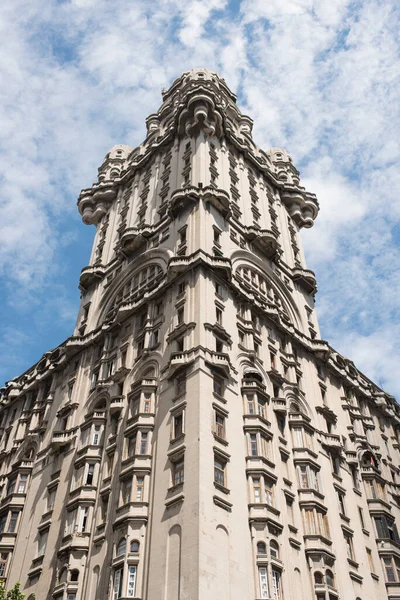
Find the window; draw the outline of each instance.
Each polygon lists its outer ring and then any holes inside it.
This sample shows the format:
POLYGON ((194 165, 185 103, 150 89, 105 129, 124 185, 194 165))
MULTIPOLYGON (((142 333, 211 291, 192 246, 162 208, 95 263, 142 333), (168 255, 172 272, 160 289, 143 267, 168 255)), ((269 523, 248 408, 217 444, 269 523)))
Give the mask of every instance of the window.
POLYGON ((73 582, 77 582, 79 579, 79 570, 75 569, 73 569, 70 574, 70 581, 73 582))
POLYGON ((255 413, 255 394, 245 394, 245 398, 246 404, 247 414, 254 415, 255 413))
POLYGON ((396 556, 388 556, 383 558, 383 562, 385 573, 387 583, 391 583, 400 582, 400 559, 396 556))
POLYGON ((121 486, 121 502, 123 506, 131 501, 132 484, 132 481, 130 479, 122 481, 121 486))
MULTIPOLYGON (((317 572, 314 573, 314 583, 317 585, 322 585, 324 582, 323 574, 322 573, 317 571, 317 572)), ((325 596, 323 596, 324 600, 325 600, 325 596)))
POLYGON ((252 477, 253 497, 254 503, 264 503, 273 506, 274 504, 274 500, 273 483, 264 477, 252 477))
POLYGON ((173 463, 172 474, 172 481, 174 486, 181 484, 183 484, 184 480, 184 460, 182 459, 177 462, 173 463))
POLYGON ((26 474, 20 474, 19 479, 18 487, 17 489, 17 493, 22 494, 24 494, 26 491, 27 483, 28 479, 28 475, 26 474))
POLYGON ((184 323, 184 308, 179 308, 177 312, 177 319, 178 325, 184 323))
POLYGON ((39 533, 38 540, 38 556, 40 556, 44 555, 46 547, 48 535, 48 530, 39 533))
POLYGON ((263 542, 258 542, 257 545, 257 554, 262 555, 266 555, 266 544, 263 542))
POLYGON ((148 444, 148 433, 146 432, 141 432, 140 450, 140 454, 142 455, 146 455, 147 454, 148 444))
POLYGON ((98 445, 100 444, 101 432, 102 428, 101 425, 95 425, 93 429, 92 441, 92 445, 98 445))
POLYGON ((214 482, 221 486, 226 487, 226 461, 222 457, 215 455, 214 458, 214 482))
POLYGON ((185 292, 186 286, 186 282, 180 282, 178 286, 178 295, 186 293, 185 292))
POLYGON ((215 342, 216 346, 216 352, 218 353, 222 353, 224 349, 223 344, 223 342, 217 338, 216 338, 215 342))
POLYGON ((261 503, 261 483, 260 478, 254 478, 252 479, 253 483, 253 498, 255 503, 261 503))
POLYGON ((363 510, 361 507, 358 507, 358 511, 361 525, 362 529, 365 529, 365 523, 364 519, 363 510))
POLYGON ((321 535, 327 538, 330 538, 330 534, 329 525, 327 517, 327 514, 318 509, 314 508, 304 509, 303 514, 305 533, 308 535, 321 535))
POLYGON ((220 245, 220 241, 221 235, 220 231, 214 228, 214 234, 213 236, 214 244, 219 245, 220 245))
POLYGON ((260 567, 258 568, 259 576, 260 588, 261 598, 267 600, 268 600, 269 596, 268 591, 267 570, 266 567, 260 567))
POLYGON ((87 467, 86 480, 85 484, 88 485, 93 485, 94 477, 95 464, 89 464, 87 467))
POLYGON ((292 430, 293 447, 298 448, 306 448, 311 450, 313 449, 312 442, 312 436, 309 431, 299 427, 293 427, 292 430))
POLYGON ((369 567, 371 572, 373 573, 375 572, 375 568, 373 560, 372 553, 371 549, 367 548, 366 547, 366 551, 368 560, 369 567))
POLYGON ((122 538, 118 544, 117 546, 116 553, 116 557, 121 556, 126 554, 126 546, 127 548, 126 538, 122 538))
POLYGON ((218 395, 218 396, 223 397, 224 393, 224 379, 216 375, 214 375, 213 380, 213 392, 218 395))
POLYGON ((146 414, 150 413, 151 407, 151 394, 146 392, 146 393, 143 394, 143 412, 146 414))
POLYGON ((335 587, 334 575, 333 575, 332 571, 328 569, 325 574, 326 576, 326 583, 328 586, 335 587))
POLYGON ((113 591, 112 600, 118 600, 118 599, 122 594, 122 581, 123 569, 118 569, 114 571, 113 586, 113 591))
POLYGON ((274 504, 273 489, 273 485, 270 481, 266 480, 264 480, 265 488, 265 500, 267 505, 273 506, 274 504))
POLYGON ((350 468, 351 474, 354 488, 357 489, 359 489, 360 485, 358 472, 358 468, 356 465, 352 464, 351 463, 350 468))
POLYGON ((136 573, 137 567, 133 565, 130 565, 128 571, 128 582, 127 593, 128 597, 134 597, 135 593, 135 589, 136 573))
POLYGON ((183 245, 186 244, 187 238, 186 231, 186 227, 185 227, 179 231, 179 245, 183 245))
POLYGON ((344 537, 346 544, 347 557, 351 560, 354 560, 354 552, 352 536, 346 533, 344 533, 344 537))
POLYGON ((332 467, 332 471, 334 475, 340 476, 341 474, 341 464, 339 455, 335 452, 331 451, 329 454, 330 456, 332 467))
POLYGON ((81 507, 80 510, 80 515, 78 529, 79 532, 85 532, 87 527, 88 516, 89 512, 89 508, 87 507, 81 507))
POLYGON ((6 575, 7 565, 9 554, 10 553, 0 553, 0 577, 4 577, 6 575))
POLYGON ((310 465, 299 465, 297 468, 299 483, 300 488, 307 489, 313 489, 317 491, 321 491, 321 487, 319 477, 319 473, 317 469, 310 465))
POLYGON ((136 476, 135 487, 135 501, 138 502, 142 502, 143 500, 144 481, 144 477, 142 476, 136 476))
POLYGON ((173 416, 173 439, 175 439, 183 435, 184 430, 183 429, 183 412, 180 413, 173 416))
POLYGON ((272 571, 272 591, 274 600, 283 600, 283 594, 281 580, 281 572, 273 568, 272 571))
POLYGON ((385 557, 387 558, 383 558, 384 569, 385 569, 386 580, 388 583, 392 583, 396 582, 395 574, 393 566, 393 561, 391 557, 385 557))
POLYGON ((271 540, 270 543, 270 554, 272 558, 276 558, 279 559, 279 545, 275 540, 271 540))
POLYGON ((366 494, 369 499, 380 499, 385 500, 386 498, 384 485, 381 482, 374 479, 365 480, 366 494))
POLYGON ((218 308, 216 308, 216 320, 217 324, 222 325, 222 310, 218 308))
POLYGON ((136 452, 136 445, 137 439, 136 435, 131 436, 133 437, 128 437, 126 440, 126 458, 133 457, 135 456, 136 452))
POLYGON ((131 542, 130 548, 130 552, 133 553, 138 553, 139 551, 140 545, 138 541, 135 540, 131 542))
POLYGON ((258 455, 257 439, 257 435, 255 434, 250 434, 249 437, 249 446, 250 456, 254 456, 254 457, 258 455))
POLYGON ((226 439, 225 422, 226 420, 224 415, 217 411, 215 411, 215 435, 220 438, 224 440, 226 439))
POLYGON ((185 393, 186 391, 186 377, 185 375, 181 375, 175 378, 175 385, 176 395, 181 395, 185 393))
POLYGON ((5 515, 0 518, 0 533, 3 533, 5 530, 5 528, 7 520, 7 515, 5 515))
POLYGON ((389 539, 395 541, 396 543, 400 543, 400 541, 397 529, 395 522, 385 515, 373 516, 374 520, 378 539, 389 539))
POLYGON ((344 502, 345 494, 338 490, 336 490, 339 508, 339 511, 341 515, 346 515, 345 504, 344 502))
POLYGON ((11 514, 8 527, 8 532, 11 533, 15 533, 17 525, 18 520, 19 512, 11 512, 11 514))

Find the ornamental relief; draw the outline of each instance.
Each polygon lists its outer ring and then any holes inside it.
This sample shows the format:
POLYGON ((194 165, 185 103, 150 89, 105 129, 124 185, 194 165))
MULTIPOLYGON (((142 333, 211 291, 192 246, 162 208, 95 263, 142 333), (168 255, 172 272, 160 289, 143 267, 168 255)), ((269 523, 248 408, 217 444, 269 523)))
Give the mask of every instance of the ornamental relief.
POLYGON ((235 271, 234 277, 243 291, 247 295, 251 294, 255 300, 262 305, 276 308, 281 318, 298 328, 300 327, 300 319, 296 312, 291 299, 287 298, 282 290, 278 289, 277 285, 273 283, 270 276, 247 264, 239 266, 235 271))
POLYGON ((143 297, 156 288, 157 288, 164 275, 164 272, 160 265, 155 263, 151 263, 146 266, 133 272, 130 277, 124 279, 122 283, 117 287, 111 298, 108 299, 99 319, 99 323, 113 318, 118 310, 120 306, 139 302, 143 297))

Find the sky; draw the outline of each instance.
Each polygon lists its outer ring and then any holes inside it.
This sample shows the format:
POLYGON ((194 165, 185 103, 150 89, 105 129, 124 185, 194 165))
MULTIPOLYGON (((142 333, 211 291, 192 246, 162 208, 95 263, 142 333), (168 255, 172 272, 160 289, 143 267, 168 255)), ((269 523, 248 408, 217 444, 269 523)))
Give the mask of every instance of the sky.
POLYGON ((87 265, 95 228, 83 225, 75 204, 80 191, 97 180, 97 170, 109 148, 118 143, 138 146, 145 137, 144 119, 161 105, 161 91, 183 72, 201 66, 218 72, 238 96, 239 108, 254 119, 254 140, 261 148, 284 147, 291 155, 305 187, 319 197, 320 213, 313 228, 302 233, 309 268, 316 272, 319 290, 315 303, 323 337, 381 387, 400 398, 400 322, 399 315, 400 281, 400 241, 399 111, 400 67, 399 54, 400 4, 394 0, 267 0, 112 0, 4 0, 0 4, 0 240, 0 384, 15 377, 72 334, 79 303, 78 283, 80 270, 87 265))

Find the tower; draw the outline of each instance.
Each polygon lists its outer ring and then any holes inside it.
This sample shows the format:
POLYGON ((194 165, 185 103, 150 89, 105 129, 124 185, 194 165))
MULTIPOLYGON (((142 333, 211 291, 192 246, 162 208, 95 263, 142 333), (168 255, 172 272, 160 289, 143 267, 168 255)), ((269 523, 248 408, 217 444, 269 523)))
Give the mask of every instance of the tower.
POLYGON ((398 446, 399 409, 395 401, 321 339, 314 310, 315 276, 306 266, 298 230, 311 227, 318 213, 318 199, 300 185, 299 175, 289 155, 279 147, 264 152, 252 142, 252 119, 242 114, 224 80, 206 69, 194 69, 180 76, 164 94, 160 110, 146 119, 147 139, 135 149, 119 144, 110 150, 99 170, 97 183, 80 193, 77 205, 85 224, 96 226, 92 255, 80 278, 81 303, 74 334, 2 390, 0 496, 0 574, 11 585, 19 579, 26 594, 45 600, 263 600, 337 600, 400 598, 400 543, 395 523, 399 511, 398 446))

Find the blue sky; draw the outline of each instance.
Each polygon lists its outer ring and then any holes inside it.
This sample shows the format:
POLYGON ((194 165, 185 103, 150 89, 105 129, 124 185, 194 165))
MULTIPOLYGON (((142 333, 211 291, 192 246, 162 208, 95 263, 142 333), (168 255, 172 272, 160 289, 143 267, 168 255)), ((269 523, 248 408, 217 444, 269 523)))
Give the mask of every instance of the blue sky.
POLYGON ((321 211, 313 229, 302 233, 309 267, 318 273, 317 309, 323 337, 386 390, 400 397, 400 384, 397 374, 400 356, 399 193, 399 9, 396 1, 298 0, 188 0, 134 1, 78 0, 5 0, 0 7, 0 78, 3 83, 0 93, 0 299, 2 306, 0 325, 0 384, 22 372, 72 333, 79 302, 77 284, 81 268, 87 264, 94 230, 82 224, 75 205, 80 189, 92 184, 105 153, 117 142, 135 147, 145 136, 144 118, 161 104, 161 87, 167 87, 183 71, 202 66, 218 71, 238 97, 240 108, 255 120, 254 139, 262 147, 285 147, 301 172, 303 184, 319 196, 321 211))

